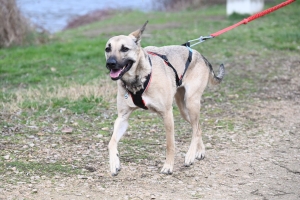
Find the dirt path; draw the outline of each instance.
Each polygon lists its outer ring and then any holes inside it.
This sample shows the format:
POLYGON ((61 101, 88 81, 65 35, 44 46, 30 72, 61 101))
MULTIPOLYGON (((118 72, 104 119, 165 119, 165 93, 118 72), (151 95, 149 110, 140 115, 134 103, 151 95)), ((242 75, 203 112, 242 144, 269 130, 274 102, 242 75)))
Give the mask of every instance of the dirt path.
MULTIPOLYGON (((235 95, 229 95, 220 102, 216 102, 209 96, 204 97, 201 120, 206 148, 206 158, 187 168, 183 166, 184 156, 190 141, 190 127, 175 113, 177 151, 174 172, 170 177, 159 173, 164 160, 165 142, 163 126, 147 122, 153 120, 151 114, 146 116, 135 116, 132 122, 133 126, 120 145, 122 170, 117 177, 111 177, 108 168, 108 155, 106 146, 109 140, 109 135, 98 138, 82 134, 68 136, 58 135, 36 141, 38 151, 22 155, 29 160, 35 156, 44 159, 58 159, 70 161, 76 160, 84 166, 86 172, 82 175, 59 175, 51 176, 47 174, 40 176, 29 175, 29 181, 15 180, 11 173, 7 173, 2 176, 3 184, 0 188, 0 199, 273 199, 300 199, 300 84, 299 80, 300 64, 300 58, 291 58, 286 60, 278 59, 265 64, 272 67, 265 68, 264 74, 261 66, 251 65, 247 66, 247 70, 234 71, 234 62, 227 72, 243 77, 250 73, 258 73, 261 79, 256 79, 255 86, 260 88, 246 99, 235 95), (276 67, 275 62, 282 66, 288 65, 289 69, 276 67), (60 143, 59 149, 55 147, 54 143, 60 143), (133 121, 141 124, 137 128, 133 121), (267 76, 276 71, 277 75, 267 76), (137 141, 148 141, 142 144, 137 141)), ((220 90, 226 91, 230 90, 228 85, 220 90)), ((216 93, 220 88, 212 89, 216 93)))
MULTIPOLYGON (((134 163, 126 163, 118 177, 111 177, 107 169, 107 161, 98 167, 97 171, 87 176, 80 176, 68 178, 55 177, 51 180, 41 180, 36 184, 18 184, 3 192, 9 196, 3 197, 21 197, 33 199, 159 199, 287 199, 300 199, 300 138, 299 134, 300 104, 288 101, 275 101, 273 102, 260 102, 254 106, 248 107, 249 113, 241 112, 236 114, 241 117, 234 131, 227 133, 220 128, 209 131, 206 141, 207 152, 205 160, 196 162, 192 167, 186 168, 182 166, 184 158, 184 150, 188 148, 187 143, 183 142, 177 142, 178 152, 176 158, 175 173, 171 176, 166 176, 158 173, 162 165, 163 157, 155 158, 155 162, 147 160, 138 165, 134 163), (246 127, 242 117, 253 118, 256 122, 246 127)), ((103 157, 107 157, 107 153, 103 151, 103 157)))
MULTIPOLYGON (((259 102, 256 106, 247 108, 249 111, 236 114, 240 117, 239 124, 232 133, 225 133, 220 127, 209 132, 206 141, 207 151, 205 160, 196 162, 192 167, 186 168, 182 166, 184 155, 179 152, 176 157, 175 173, 171 176, 166 176, 158 173, 162 165, 163 157, 156 158, 155 162, 147 160, 144 164, 126 163, 118 177, 111 177, 107 169, 107 162, 99 167, 98 171, 90 176, 81 176, 69 178, 63 178, 57 177, 51 180, 42 181, 38 184, 22 184, 14 186, 19 192, 12 190, 9 196, 39 199, 149 199, 249 199, 300 199, 300 139, 298 130, 300 125, 300 103, 285 101, 276 101, 265 103, 259 102), (243 117, 254 118, 258 123, 254 123, 255 128, 244 126, 243 117), (38 190, 36 194, 32 195, 33 188, 38 190), (269 117, 265 116, 267 112, 269 117)), ((188 148, 187 144, 177 142, 177 149, 184 150, 188 148)), ((103 156, 107 158, 107 153, 103 151, 103 156)))

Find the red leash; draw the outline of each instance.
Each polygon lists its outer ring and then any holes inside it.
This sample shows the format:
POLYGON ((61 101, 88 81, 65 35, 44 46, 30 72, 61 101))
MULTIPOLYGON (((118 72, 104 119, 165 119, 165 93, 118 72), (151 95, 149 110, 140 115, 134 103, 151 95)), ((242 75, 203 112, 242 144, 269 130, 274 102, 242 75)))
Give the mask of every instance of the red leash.
POLYGON ((202 35, 200 38, 188 41, 189 42, 195 41, 198 40, 200 41, 194 44, 189 46, 193 46, 202 42, 203 42, 208 39, 216 37, 242 24, 246 24, 254 20, 270 13, 275 11, 276 10, 281 8, 292 3, 297 0, 288 0, 286 1, 281 3, 275 6, 260 12, 253 15, 233 25, 223 29, 214 33, 209 36, 203 37, 202 35))

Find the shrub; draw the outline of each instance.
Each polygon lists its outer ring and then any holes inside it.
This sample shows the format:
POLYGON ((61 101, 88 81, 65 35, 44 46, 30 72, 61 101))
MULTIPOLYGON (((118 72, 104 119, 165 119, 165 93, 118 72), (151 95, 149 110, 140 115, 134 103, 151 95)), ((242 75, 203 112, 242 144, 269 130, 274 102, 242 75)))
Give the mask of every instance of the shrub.
POLYGON ((0 48, 10 46, 14 44, 18 45, 23 43, 30 29, 29 23, 27 21, 21 14, 17 6, 16 1, 17 0, 0 0, 0 48))

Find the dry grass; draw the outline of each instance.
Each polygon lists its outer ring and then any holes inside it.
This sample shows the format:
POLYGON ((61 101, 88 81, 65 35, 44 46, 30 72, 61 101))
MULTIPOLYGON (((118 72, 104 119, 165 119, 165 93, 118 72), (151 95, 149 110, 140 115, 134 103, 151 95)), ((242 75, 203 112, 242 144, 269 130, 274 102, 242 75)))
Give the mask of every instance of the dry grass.
POLYGON ((0 0, 0 47, 7 47, 13 44, 22 44, 24 41, 27 34, 29 30, 29 25, 25 18, 22 16, 18 8, 15 0, 0 0))
POLYGON ((100 79, 102 80, 97 79, 90 83, 85 85, 81 85, 77 83, 73 83, 69 84, 68 83, 69 87, 55 86, 43 86, 35 88, 22 89, 18 89, 14 94, 13 98, 11 97, 3 97, 7 100, 2 103, 1 107, 6 112, 11 113, 16 112, 20 110, 24 102, 34 102, 45 103, 52 99, 65 99, 71 101, 75 101, 83 97, 93 97, 97 98, 101 97, 104 101, 112 103, 115 102, 117 91, 116 83, 108 79, 100 79))
POLYGON ((69 29, 73 29, 81 26, 106 19, 110 16, 112 16, 114 12, 116 12, 117 11, 106 9, 108 10, 96 10, 87 14, 73 18, 71 21, 69 21, 67 25, 64 29, 65 30, 69 29))

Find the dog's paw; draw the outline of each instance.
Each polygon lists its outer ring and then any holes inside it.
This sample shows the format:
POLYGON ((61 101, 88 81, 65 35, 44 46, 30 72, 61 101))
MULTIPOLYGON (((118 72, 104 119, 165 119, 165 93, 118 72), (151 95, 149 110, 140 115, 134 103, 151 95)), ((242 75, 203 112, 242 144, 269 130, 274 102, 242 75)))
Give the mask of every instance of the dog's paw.
POLYGON ((171 175, 173 172, 173 166, 169 164, 165 163, 161 171, 162 174, 171 175))
POLYGON ((202 141, 201 139, 201 141, 198 145, 197 147, 191 145, 185 157, 185 161, 184 166, 188 167, 194 163, 195 161, 195 159, 200 160, 204 159, 205 155, 205 147, 202 141))
POLYGON ((114 154, 116 155, 111 155, 110 158, 110 165, 111 175, 113 176, 117 176, 120 170, 121 170, 120 161, 118 155, 119 154, 114 154))
POLYGON ((185 160, 184 166, 188 167, 192 165, 193 165, 193 164, 195 161, 195 159, 200 160, 204 159, 205 157, 205 152, 204 150, 202 151, 198 151, 195 153, 189 151, 186 155, 185 160))
POLYGON ((184 166, 188 167, 193 164, 196 158, 196 152, 193 150, 189 149, 189 151, 187 153, 185 157, 185 161, 184 166))
POLYGON ((205 157, 205 151, 198 151, 196 154, 196 159, 199 160, 203 160, 205 157))

